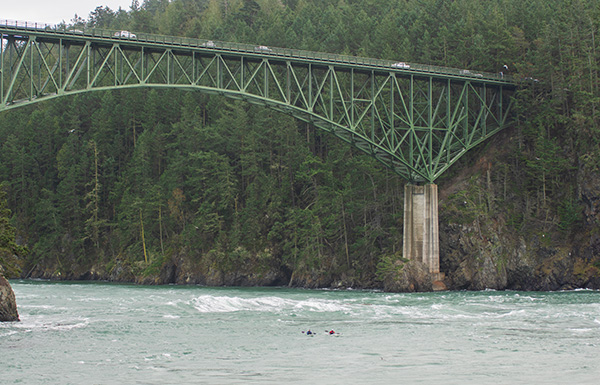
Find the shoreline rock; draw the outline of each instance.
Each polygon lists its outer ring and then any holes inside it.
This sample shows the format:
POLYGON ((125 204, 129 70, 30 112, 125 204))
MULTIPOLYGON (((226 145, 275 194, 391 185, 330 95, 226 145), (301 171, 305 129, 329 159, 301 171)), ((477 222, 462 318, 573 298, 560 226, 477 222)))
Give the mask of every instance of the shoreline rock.
POLYGON ((11 322, 20 321, 17 309, 15 296, 11 286, 7 280, 0 274, 0 322, 11 322))

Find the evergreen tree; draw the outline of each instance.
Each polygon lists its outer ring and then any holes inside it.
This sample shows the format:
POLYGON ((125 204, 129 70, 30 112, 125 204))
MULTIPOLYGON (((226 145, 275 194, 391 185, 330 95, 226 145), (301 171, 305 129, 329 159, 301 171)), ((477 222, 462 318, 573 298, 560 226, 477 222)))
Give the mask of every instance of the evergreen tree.
POLYGON ((11 215, 11 211, 7 206, 7 200, 4 186, 0 185, 0 274, 9 277, 9 278, 18 276, 20 272, 21 259, 27 254, 27 249, 24 247, 16 243, 16 230, 10 223, 11 215))

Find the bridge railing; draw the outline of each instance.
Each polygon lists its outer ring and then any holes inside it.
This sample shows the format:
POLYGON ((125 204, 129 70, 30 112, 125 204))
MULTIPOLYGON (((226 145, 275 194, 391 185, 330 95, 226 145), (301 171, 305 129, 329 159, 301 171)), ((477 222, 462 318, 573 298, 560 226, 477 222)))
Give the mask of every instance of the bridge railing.
POLYGON ((113 31, 91 28, 70 26, 63 24, 50 24, 24 21, 0 20, 0 25, 12 29, 97 37, 127 41, 134 41, 172 45, 213 50, 219 50, 235 52, 252 53, 300 59, 316 60, 328 63, 339 63, 351 65, 360 65, 412 72, 412 71, 491 80, 514 83, 513 77, 502 73, 494 73, 440 66, 353 56, 277 47, 269 47, 262 45, 253 45, 242 43, 230 42, 153 34, 147 33, 134 33, 122 34, 118 31, 113 31))

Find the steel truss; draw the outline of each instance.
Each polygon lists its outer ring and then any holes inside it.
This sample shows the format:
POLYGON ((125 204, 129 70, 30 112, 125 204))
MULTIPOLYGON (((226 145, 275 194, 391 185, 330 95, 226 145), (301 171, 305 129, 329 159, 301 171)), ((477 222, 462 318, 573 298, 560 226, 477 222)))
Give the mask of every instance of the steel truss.
POLYGON ((294 116, 330 133, 369 154, 409 181, 432 183, 465 153, 509 124, 514 83, 494 77, 462 76, 457 69, 452 73, 393 67, 390 62, 329 55, 318 56, 295 55, 293 50, 259 50, 255 47, 232 44, 180 44, 143 40, 128 40, 105 35, 49 32, 26 28, 18 30, 0 26, 1 41, 0 64, 0 111, 60 96, 90 91, 140 87, 166 87, 198 90, 263 105, 294 116))

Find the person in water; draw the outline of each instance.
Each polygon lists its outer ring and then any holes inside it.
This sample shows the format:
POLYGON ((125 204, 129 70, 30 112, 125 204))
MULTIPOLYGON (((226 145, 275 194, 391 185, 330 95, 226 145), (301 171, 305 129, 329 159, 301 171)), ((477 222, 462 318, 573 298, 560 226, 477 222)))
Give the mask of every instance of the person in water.
MULTIPOLYGON (((335 331, 333 330, 326 330, 324 331, 330 335, 334 335, 335 333, 335 331)), ((310 330, 306 331, 306 335, 314 335, 316 334, 309 329, 310 330)), ((301 332, 304 333, 304 332, 305 331, 301 332)))

